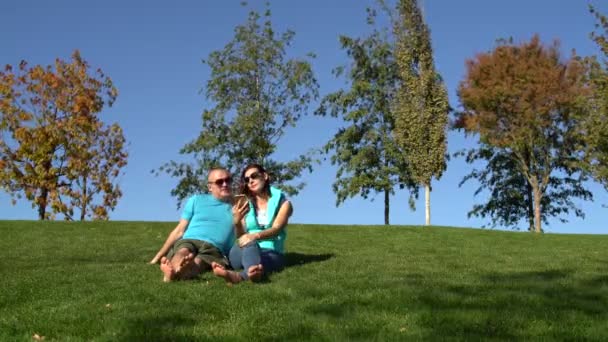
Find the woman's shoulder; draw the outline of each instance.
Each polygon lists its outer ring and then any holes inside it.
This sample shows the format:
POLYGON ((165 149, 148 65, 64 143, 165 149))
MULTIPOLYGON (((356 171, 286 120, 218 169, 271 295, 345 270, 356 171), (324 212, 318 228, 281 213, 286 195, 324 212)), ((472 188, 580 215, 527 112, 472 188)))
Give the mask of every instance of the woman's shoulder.
POLYGON ((274 187, 270 187, 271 194, 271 198, 276 201, 276 207, 278 208, 282 207, 285 202, 290 202, 288 197, 286 193, 284 193, 281 189, 274 187))
POLYGON ((271 197, 278 197, 280 200, 281 201, 287 200, 287 195, 279 188, 272 186, 270 188, 271 197))

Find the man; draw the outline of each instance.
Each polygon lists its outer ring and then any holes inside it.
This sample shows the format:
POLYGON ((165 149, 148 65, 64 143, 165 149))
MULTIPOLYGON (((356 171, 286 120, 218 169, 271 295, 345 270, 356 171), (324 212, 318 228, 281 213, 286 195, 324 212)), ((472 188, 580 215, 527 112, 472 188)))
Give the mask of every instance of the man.
POLYGON ((185 206, 179 223, 169 235, 162 247, 150 263, 154 264, 160 261, 160 268, 163 273, 163 281, 168 282, 180 279, 191 279, 210 267, 212 262, 227 266, 226 256, 234 241, 234 222, 239 222, 249 209, 246 201, 233 209, 232 204, 232 192, 231 188, 232 180, 229 171, 223 168, 214 168, 209 171, 208 178, 208 185, 209 194, 195 195, 189 198, 185 206))

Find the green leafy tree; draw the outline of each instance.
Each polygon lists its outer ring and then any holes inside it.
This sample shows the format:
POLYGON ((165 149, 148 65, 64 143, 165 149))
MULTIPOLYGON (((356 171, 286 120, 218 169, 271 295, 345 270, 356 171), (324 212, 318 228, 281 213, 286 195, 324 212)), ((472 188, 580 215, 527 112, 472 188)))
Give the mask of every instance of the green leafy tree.
MULTIPOLYGON (((287 58, 287 50, 294 38, 293 30, 277 34, 271 24, 271 12, 267 9, 262 18, 257 12, 251 11, 245 24, 236 26, 234 38, 221 50, 212 52, 206 61, 211 69, 211 76, 206 85, 206 97, 215 103, 214 107, 203 111, 202 118, 202 127, 199 137, 184 146, 179 153, 192 156, 195 163, 168 162, 158 170, 179 178, 179 183, 171 192, 180 202, 190 194, 202 191, 206 182, 205 173, 212 166, 223 165, 235 174, 249 162, 262 163, 273 176, 275 181, 289 194, 295 194, 304 187, 304 183, 287 183, 296 179, 306 170, 311 170, 312 159, 310 154, 301 155, 288 162, 276 161, 272 156, 287 128, 295 126, 301 116, 307 114, 309 102, 318 98, 318 86, 310 63, 307 58, 287 58)), ((309 53, 309 58, 315 57, 309 53)))
POLYGON ((590 11, 597 21, 596 26, 596 32, 592 32, 591 37, 600 49, 605 58, 601 63, 597 58, 593 57, 587 59, 590 66, 590 80, 594 90, 593 100, 588 102, 590 106, 591 112, 584 130, 586 134, 586 146, 588 150, 587 159, 589 168, 593 175, 594 179, 600 182, 608 191, 608 18, 590 5, 590 11))
POLYGON ((54 65, 29 67, 23 60, 17 68, 7 65, 0 75, 0 187, 10 194, 14 201, 25 196, 37 210, 39 219, 51 219, 60 213, 67 219, 72 219, 75 208, 80 209, 81 219, 87 216, 99 219, 108 219, 108 210, 113 210, 121 196, 120 187, 114 182, 121 169, 127 163, 127 154, 124 149, 124 137, 118 125, 107 126, 98 118, 104 107, 112 105, 117 96, 117 91, 111 80, 99 69, 92 73, 86 61, 75 50, 70 63, 57 59, 54 65), (82 186, 89 190, 78 191, 82 186))
MULTIPOLYGON (((516 159, 507 151, 482 143, 477 147, 466 151, 460 151, 457 156, 465 156, 466 162, 472 165, 483 165, 474 169, 464 177, 459 186, 468 181, 475 180, 479 182, 479 186, 475 192, 475 196, 486 190, 490 192, 486 203, 474 205, 472 210, 468 212, 468 217, 490 217, 492 227, 498 226, 515 229, 519 229, 522 219, 527 223, 527 230, 534 231, 534 200, 532 188, 523 175, 518 171, 516 159)), ((583 187, 582 182, 575 178, 551 176, 544 196, 541 203, 542 208, 541 217, 543 224, 548 224, 549 217, 559 217, 560 221, 567 222, 561 215, 573 212, 577 217, 584 217, 584 212, 572 202, 572 198, 592 199, 592 193, 583 187)))
MULTIPOLYGON (((337 196, 336 205, 343 203, 346 199, 359 195, 366 199, 372 193, 384 193, 384 223, 389 225, 390 195, 394 193, 395 187, 415 186, 411 181, 404 153, 398 147, 392 135, 395 123, 391 106, 398 84, 397 66, 394 57, 394 43, 386 30, 374 29, 369 36, 362 38, 353 38, 340 35, 340 44, 351 60, 350 65, 336 68, 332 71, 336 77, 345 76, 350 82, 350 89, 340 90, 325 96, 316 114, 341 118, 348 125, 341 128, 324 147, 325 153, 332 153, 331 163, 338 166, 336 180, 333 185, 333 189, 337 196)), ((374 25, 377 14, 375 9, 368 9, 368 24, 374 25)))
POLYGON ((431 183, 433 179, 440 179, 447 166, 447 131, 449 108, 447 91, 443 82, 434 65, 430 33, 428 26, 424 22, 420 9, 416 0, 401 0, 399 6, 400 17, 401 21, 395 26, 397 31, 396 60, 402 84, 397 94, 394 107, 395 117, 395 124, 394 135, 398 144, 405 153, 414 181, 425 188, 425 223, 429 226, 431 221, 430 204, 431 183))
POLYGON ((467 73, 457 89, 464 111, 457 114, 456 127, 463 128, 467 134, 477 134, 481 145, 498 149, 504 157, 512 158, 512 166, 532 189, 534 216, 534 232, 542 232, 543 211, 548 214, 548 207, 543 205, 543 199, 551 188, 557 188, 556 198, 561 198, 566 207, 571 207, 566 199, 572 197, 590 198, 588 191, 579 191, 588 177, 581 167, 579 160, 584 157, 581 123, 588 114, 587 101, 590 97, 585 64, 576 55, 563 61, 557 43, 547 47, 542 45, 537 35, 531 41, 516 46, 510 41, 499 41, 499 45, 491 52, 479 54, 473 59, 467 61, 467 73))
POLYGON ((121 174, 121 170, 127 163, 126 141, 121 127, 117 123, 107 126, 98 121, 96 129, 86 134, 72 137, 71 141, 75 148, 70 150, 71 156, 70 168, 75 172, 69 192, 71 207, 80 209, 80 221, 90 218, 97 220, 107 220, 109 216, 109 211, 115 208, 122 193, 117 180, 121 174))

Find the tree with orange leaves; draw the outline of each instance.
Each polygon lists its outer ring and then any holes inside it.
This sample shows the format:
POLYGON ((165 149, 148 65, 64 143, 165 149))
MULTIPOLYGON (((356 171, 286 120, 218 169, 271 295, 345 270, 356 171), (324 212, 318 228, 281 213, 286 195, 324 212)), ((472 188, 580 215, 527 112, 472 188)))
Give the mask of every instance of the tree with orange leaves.
MULTIPOLYGON (((559 51, 559 45, 544 46, 537 35, 530 41, 517 46, 510 41, 501 41, 493 51, 480 54, 467 62, 466 74, 458 89, 458 94, 464 110, 457 114, 456 128, 464 128, 466 133, 478 135, 482 148, 491 149, 504 158, 511 160, 512 172, 523 179, 531 191, 535 232, 542 232, 541 221, 545 218, 543 210, 547 206, 545 197, 556 193, 565 210, 574 206, 568 197, 580 197, 591 200, 591 194, 581 186, 588 176, 580 166, 579 159, 584 157, 581 123, 588 113, 586 102, 593 92, 587 81, 585 64, 576 55, 564 61, 559 51)), ((550 213, 558 216, 565 211, 561 209, 550 213)))
POLYGON ((125 141, 122 131, 118 125, 105 126, 98 117, 104 107, 112 105, 117 96, 117 91, 110 78, 106 77, 100 69, 91 75, 89 66, 76 50, 70 63, 57 59, 53 66, 30 66, 23 60, 16 69, 8 64, 0 74, 0 188, 8 192, 15 202, 24 196, 37 209, 39 220, 52 219, 59 213, 67 219, 73 219, 75 207, 80 210, 80 219, 87 217, 98 219, 108 219, 108 210, 113 210, 122 193, 114 181, 126 163, 125 141))

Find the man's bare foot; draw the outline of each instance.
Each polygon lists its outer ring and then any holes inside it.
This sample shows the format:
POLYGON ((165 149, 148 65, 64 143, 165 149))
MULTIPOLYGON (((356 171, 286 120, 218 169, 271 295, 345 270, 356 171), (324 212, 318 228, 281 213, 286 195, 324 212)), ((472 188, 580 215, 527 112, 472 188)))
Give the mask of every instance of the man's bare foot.
POLYGON ((200 258, 193 258, 191 259, 189 255, 183 264, 183 265, 180 271, 177 276, 182 280, 187 280, 196 278, 203 270, 206 265, 200 258))
POLYGON ((247 272, 248 277, 251 281, 256 282, 260 280, 262 278, 263 274, 263 266, 261 264, 250 266, 247 272))
POLYGON ((165 257, 162 257, 160 261, 160 268, 163 273, 163 282, 170 282, 174 279, 175 275, 175 271, 172 266, 170 260, 165 257))
POLYGON ((186 276, 186 278, 192 274, 196 265, 194 261, 194 255, 193 253, 189 253, 189 254, 182 258, 175 268, 175 272, 178 277, 183 278, 182 276, 186 276))
POLYGON ((228 283, 234 284, 238 283, 242 281, 242 277, 237 273, 233 271, 227 270, 226 270, 224 266, 215 262, 211 262, 213 263, 211 264, 213 272, 216 276, 224 278, 228 283))

